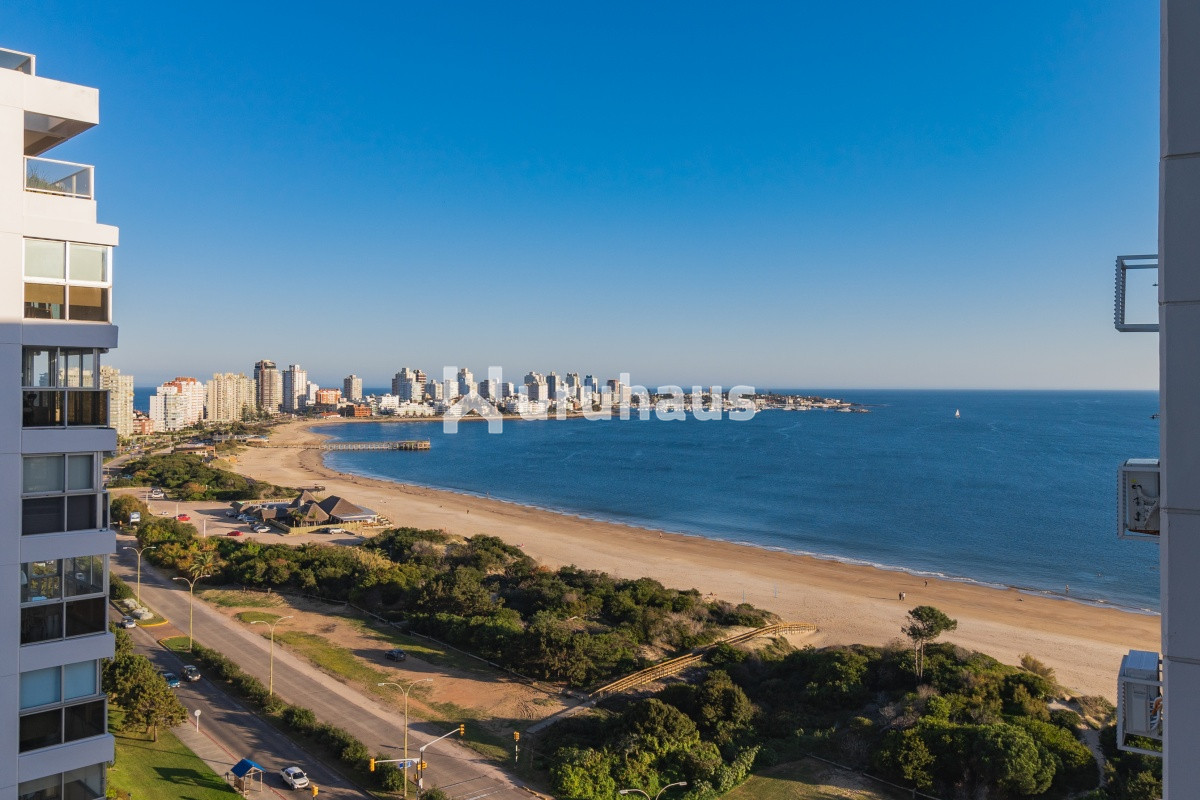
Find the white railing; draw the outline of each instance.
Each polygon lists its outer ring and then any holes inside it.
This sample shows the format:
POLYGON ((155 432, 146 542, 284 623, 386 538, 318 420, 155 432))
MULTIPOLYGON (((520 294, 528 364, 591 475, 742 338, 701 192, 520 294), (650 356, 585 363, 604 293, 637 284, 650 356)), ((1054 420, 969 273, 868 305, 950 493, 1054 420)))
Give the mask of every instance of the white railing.
POLYGON ((93 173, 94 167, 87 165, 34 157, 25 157, 25 190, 88 199, 94 199, 93 173))
POLYGON ((0 68, 12 70, 29 75, 35 75, 35 56, 25 53, 4 48, 0 48, 0 68))

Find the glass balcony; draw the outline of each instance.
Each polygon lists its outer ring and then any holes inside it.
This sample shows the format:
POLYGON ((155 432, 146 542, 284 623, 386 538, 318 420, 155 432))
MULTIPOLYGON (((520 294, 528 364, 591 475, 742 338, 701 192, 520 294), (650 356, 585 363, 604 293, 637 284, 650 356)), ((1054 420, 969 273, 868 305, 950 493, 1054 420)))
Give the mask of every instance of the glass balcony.
POLYGON ((84 199, 93 199, 93 166, 36 157, 25 157, 26 168, 25 185, 26 190, 84 199))
POLYGON ((0 68, 12 70, 29 75, 35 75, 35 58, 33 55, 12 50, 0 48, 0 68))
POLYGON ((55 427, 64 426, 109 427, 109 391, 80 389, 62 390, 38 390, 23 390, 23 427, 55 427))

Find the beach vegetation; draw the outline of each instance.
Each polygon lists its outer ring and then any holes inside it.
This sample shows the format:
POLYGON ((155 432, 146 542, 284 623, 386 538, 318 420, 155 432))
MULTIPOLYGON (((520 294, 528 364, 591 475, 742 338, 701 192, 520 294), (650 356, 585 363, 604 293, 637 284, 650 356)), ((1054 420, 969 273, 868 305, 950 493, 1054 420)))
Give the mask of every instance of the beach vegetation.
MULTIPOLYGON (((1049 678, 947 643, 925 642, 925 681, 913 688, 916 664, 907 648, 852 646, 794 649, 780 644, 731 657, 730 648, 713 648, 708 671, 661 689, 651 696, 608 698, 594 712, 558 722, 545 738, 555 746, 540 758, 556 797, 591 798, 584 786, 600 785, 604 774, 621 786, 689 781, 686 799, 717 798, 745 779, 753 767, 764 769, 814 755, 901 786, 943 797, 1062 798, 1097 789, 1101 772, 1092 753, 1080 739, 1073 718, 1049 711, 1055 688, 1049 678)), ((1136 788, 1149 781, 1140 762, 1129 761, 1122 780, 1136 788)))
POLYGON ((903 626, 901 630, 913 642, 914 650, 915 672, 918 680, 923 679, 924 665, 924 653, 927 644, 935 640, 943 633, 957 629, 957 622, 935 607, 923 605, 914 608, 908 612, 908 623, 903 626))
POLYGON ((237 473, 207 464, 201 456, 188 453, 150 455, 130 461, 123 467, 122 474, 109 483, 112 488, 130 486, 155 486, 164 488, 172 498, 184 501, 199 501, 206 500, 229 501, 289 497, 298 496, 299 490, 255 480, 237 473))

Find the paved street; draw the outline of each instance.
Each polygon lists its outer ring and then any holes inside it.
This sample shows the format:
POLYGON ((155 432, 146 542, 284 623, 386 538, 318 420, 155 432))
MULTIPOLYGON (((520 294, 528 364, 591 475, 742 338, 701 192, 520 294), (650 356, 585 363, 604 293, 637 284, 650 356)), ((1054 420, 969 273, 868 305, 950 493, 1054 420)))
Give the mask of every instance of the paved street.
MULTIPOLYGON (((363 741, 371 753, 389 753, 398 758, 403 753, 400 716, 277 647, 275 653, 275 692, 285 701, 310 708, 320 720, 342 727, 363 741)), ((228 723, 231 729, 218 735, 238 757, 248 756, 272 772, 294 761, 316 776, 320 766, 293 748, 263 722, 253 727, 246 724, 250 711, 233 710, 235 705, 205 679, 180 691, 186 706, 202 708, 201 731, 211 721, 215 724, 228 723)), ((498 800, 528 800, 531 796, 508 776, 474 752, 447 739, 426 750, 426 786, 439 785, 457 800, 478 800, 486 796, 498 800)), ((250 632, 197 601, 194 612, 195 639, 223 653, 266 684, 269 672, 269 640, 250 632)), ((176 629, 187 635, 188 593, 184 584, 169 581, 143 562, 142 571, 142 601, 171 621, 176 629)), ((448 730, 448 725, 410 720, 410 753, 448 730)), ((112 570, 133 586, 136 560, 133 552, 118 549, 112 570)), ((339 795, 333 787, 337 780, 317 778, 322 797, 362 797, 354 789, 339 795)), ((167 627, 138 630, 138 643, 173 633, 167 627)), ((180 665, 173 655, 159 649, 153 660, 174 669, 180 665)), ((118 547, 131 541, 130 537, 118 536, 118 547)))

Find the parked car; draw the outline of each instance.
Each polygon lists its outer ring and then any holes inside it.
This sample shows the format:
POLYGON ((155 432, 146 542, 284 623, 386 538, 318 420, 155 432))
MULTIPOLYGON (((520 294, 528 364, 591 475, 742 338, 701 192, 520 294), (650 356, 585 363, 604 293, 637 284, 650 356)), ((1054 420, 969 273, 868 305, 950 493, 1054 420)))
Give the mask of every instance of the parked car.
POLYGON ((386 660, 397 661, 397 662, 406 660, 407 654, 401 649, 395 648, 386 652, 385 654, 386 660))
POLYGON ((180 678, 174 672, 164 672, 162 675, 169 688, 174 689, 179 688, 181 684, 180 678))
POLYGON ((166 496, 162 489, 154 488, 149 493, 149 497, 152 499, 162 499, 166 496))
POLYGON ((180 521, 186 522, 190 522, 190 517, 187 513, 182 513, 177 515, 176 519, 180 521))
POLYGON ((252 528, 253 532, 258 533, 263 533, 270 532, 271 529, 268 525, 256 525, 252 528))
POLYGON ((230 509, 225 512, 225 516, 231 518, 239 516, 236 511, 232 509, 230 509))
POLYGON ((302 769, 297 766, 289 766, 280 770, 280 775, 282 779, 290 788, 295 789, 308 787, 310 783, 309 779, 302 769))
POLYGON ((227 536, 234 537, 239 537, 244 535, 242 531, 238 530, 230 530, 227 534, 227 536))
POLYGON ((201 675, 197 667, 193 665, 187 665, 182 668, 182 674, 185 679, 190 682, 200 681, 201 675))
POLYGON ((330 534, 346 534, 350 532, 344 528, 336 527, 331 527, 326 530, 330 534))
POLYGON ((132 616, 124 615, 119 623, 121 628, 130 629, 136 627, 136 622, 132 616))

